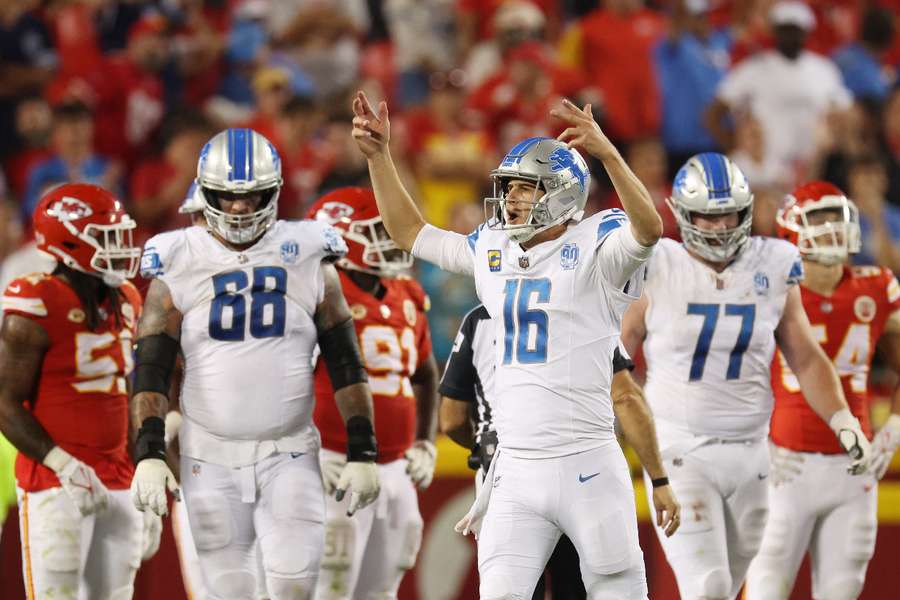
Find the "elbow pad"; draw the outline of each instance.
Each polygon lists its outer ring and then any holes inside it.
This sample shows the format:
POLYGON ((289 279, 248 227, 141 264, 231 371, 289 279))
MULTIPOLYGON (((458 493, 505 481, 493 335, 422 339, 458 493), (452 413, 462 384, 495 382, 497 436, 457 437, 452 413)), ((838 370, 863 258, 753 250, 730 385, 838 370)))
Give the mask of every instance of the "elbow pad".
POLYGON ((332 384, 332 388, 336 391, 353 384, 367 382, 367 374, 361 359, 357 342, 355 330, 352 319, 349 319, 319 334, 318 340, 322 355, 332 384))
POLYGON ((168 397, 170 389, 172 372, 173 372, 180 343, 167 334, 155 334, 138 339, 136 343, 133 389, 133 395, 143 392, 152 392, 161 394, 168 397))

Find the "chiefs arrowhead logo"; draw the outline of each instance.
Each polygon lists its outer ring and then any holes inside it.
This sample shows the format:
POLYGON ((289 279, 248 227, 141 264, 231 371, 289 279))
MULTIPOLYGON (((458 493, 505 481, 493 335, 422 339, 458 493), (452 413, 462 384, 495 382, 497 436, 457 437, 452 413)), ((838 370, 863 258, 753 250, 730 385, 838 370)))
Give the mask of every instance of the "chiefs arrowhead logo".
POLYGON ((322 207, 316 212, 316 220, 323 221, 331 225, 344 221, 348 221, 354 210, 351 206, 342 202, 332 201, 324 203, 322 207))
POLYGON ((77 220, 91 216, 93 212, 90 206, 84 202, 76 198, 65 196, 50 206, 46 213, 62 222, 67 222, 77 220))

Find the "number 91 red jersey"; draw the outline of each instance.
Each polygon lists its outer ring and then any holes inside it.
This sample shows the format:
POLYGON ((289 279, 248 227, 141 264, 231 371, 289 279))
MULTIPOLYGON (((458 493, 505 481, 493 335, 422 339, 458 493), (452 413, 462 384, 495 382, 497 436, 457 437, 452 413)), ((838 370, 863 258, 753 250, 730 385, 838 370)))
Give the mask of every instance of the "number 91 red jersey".
MULTIPOLYGON (((26 406, 55 442, 72 455, 93 467, 101 480, 109 489, 128 489, 134 468, 127 450, 128 428, 128 400, 126 379, 133 367, 132 346, 141 307, 141 298, 134 286, 127 282, 121 287, 120 317, 117 322, 108 300, 101 306, 101 323, 96 330, 88 330, 82 303, 72 288, 60 278, 42 273, 12 280, 1 299, 5 316, 16 315, 29 319, 42 326, 49 337, 49 345, 44 358, 35 395, 26 406)), ((58 486, 58 480, 53 472, 20 452, 16 460, 17 485, 26 491, 38 491, 58 486)))
MULTIPOLYGON (((363 360, 366 366, 374 404, 374 425, 379 447, 378 463, 386 463, 399 459, 414 441, 416 432, 416 405, 410 378, 431 353, 431 340, 425 313, 429 302, 425 292, 417 282, 409 278, 381 279, 386 292, 381 300, 359 288, 342 270, 338 269, 344 294, 353 318, 363 360)), ((342 453, 346 451, 346 434, 344 422, 337 408, 331 384, 324 361, 320 358, 315 370, 315 403, 314 421, 321 433, 323 448, 342 453)))
MULTIPOLYGON (((858 418, 866 435, 871 439, 872 433, 869 415, 868 378, 875 347, 891 314, 900 309, 900 284, 888 268, 862 266, 858 267, 845 267, 842 279, 831 296, 827 297, 801 286, 802 301, 812 327, 813 333, 836 368, 851 412, 858 418)), ((775 444, 795 451, 834 454, 843 452, 829 426, 813 412, 804 399, 796 376, 789 368, 781 352, 776 350, 771 369, 771 381, 775 399, 770 435, 775 444)))

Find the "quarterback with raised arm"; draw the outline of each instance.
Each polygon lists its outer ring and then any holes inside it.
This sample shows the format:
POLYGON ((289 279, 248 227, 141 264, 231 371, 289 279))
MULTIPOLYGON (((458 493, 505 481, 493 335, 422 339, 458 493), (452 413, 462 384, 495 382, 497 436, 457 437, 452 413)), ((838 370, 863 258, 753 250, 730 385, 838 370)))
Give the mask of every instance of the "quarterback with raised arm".
POLYGON ((474 277, 479 298, 492 319, 496 341, 493 419, 501 442, 475 503, 457 529, 477 532, 481 599, 529 598, 561 533, 569 537, 578 552, 584 585, 591 599, 639 600, 648 596, 643 558, 638 541, 633 489, 628 468, 616 439, 610 392, 613 354, 617 346, 622 315, 629 304, 641 295, 643 267, 662 231, 662 222, 648 193, 594 121, 589 106, 579 109, 567 101, 550 113, 570 125, 558 139, 529 138, 515 145, 491 174, 496 193, 485 201, 486 221, 467 237, 428 225, 400 181, 389 151, 390 127, 386 103, 374 110, 361 92, 354 100, 353 136, 367 159, 376 199, 388 233, 399 247, 444 269, 474 277), (601 161, 626 210, 609 210, 583 219, 590 183, 590 172, 576 144, 601 161))
POLYGON ((312 596, 323 548, 325 509, 318 457, 319 437, 313 422, 313 354, 317 343, 331 376, 348 435, 347 462, 338 481, 338 495, 350 494, 349 513, 373 501, 379 494, 371 399, 350 315, 332 262, 344 255, 347 246, 332 228, 313 221, 277 221, 277 198, 282 184, 280 159, 272 143, 250 129, 228 129, 214 136, 203 148, 198 161, 197 184, 204 198, 207 227, 191 227, 161 234, 147 241, 142 260, 142 274, 153 278, 138 327, 131 418, 139 429, 135 451, 136 468, 131 488, 135 507, 164 515, 167 509, 166 489, 175 489, 175 479, 165 462, 165 420, 171 375, 178 351, 184 355, 184 371, 179 404, 183 418, 179 431, 182 483, 191 530, 209 598, 252 599, 257 589, 255 549, 261 553, 267 591, 273 600, 304 600, 312 596))
POLYGON ((131 505, 128 491, 134 468, 128 452, 128 402, 127 379, 132 369, 132 346, 141 309, 140 294, 128 280, 136 274, 141 251, 131 243, 135 222, 125 213, 119 200, 105 189, 89 184, 64 184, 46 193, 33 214, 37 247, 58 262, 50 273, 37 273, 11 280, 1 298, 4 316, 0 338, 0 431, 18 450, 16 475, 26 598, 126 600, 132 598, 134 578, 142 556, 143 517, 131 505))
POLYGON ((844 466, 856 474, 864 471, 870 456, 869 444, 857 420, 849 411, 836 373, 814 337, 802 305, 798 284, 804 273, 797 247, 781 240, 750 235, 754 196, 743 173, 727 156, 706 152, 690 158, 676 174, 669 204, 677 220, 683 242, 662 239, 648 265, 643 297, 628 309, 621 337, 629 353, 642 344, 647 365, 646 397, 654 415, 661 449, 671 483, 683 507, 683 525, 671 538, 656 532, 675 574, 682 599, 729 600, 736 596, 760 544, 767 517, 769 464, 767 436, 773 401, 770 383, 770 366, 776 343, 796 374, 810 408, 828 425, 845 453, 844 466))

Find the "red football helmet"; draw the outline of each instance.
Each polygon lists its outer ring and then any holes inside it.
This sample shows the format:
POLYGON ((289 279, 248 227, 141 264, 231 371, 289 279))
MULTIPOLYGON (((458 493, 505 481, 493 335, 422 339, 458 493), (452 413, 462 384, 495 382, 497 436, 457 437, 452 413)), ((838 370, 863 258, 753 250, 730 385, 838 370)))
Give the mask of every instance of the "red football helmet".
POLYGON ((800 186, 787 196, 786 203, 776 216, 779 232, 779 236, 797 245, 803 257, 824 264, 839 264, 846 261, 849 254, 859 252, 861 247, 861 238, 858 209, 852 201, 847 198, 839 188, 830 183, 822 181, 813 181, 800 186), (813 214, 822 211, 819 215, 813 214))
POLYGON ((33 220, 37 247, 73 269, 102 278, 107 285, 117 287, 136 274, 139 265, 141 249, 133 245, 133 234, 136 224, 125 212, 121 204, 111 192, 94 185, 79 183, 60 185, 44 195, 35 210, 33 220))
POLYGON ((393 278, 412 267, 413 261, 411 254, 398 248, 396 244, 388 235, 380 215, 372 189, 356 187, 346 187, 334 190, 323 196, 309 209, 308 218, 328 223, 339 231, 348 245, 348 254, 336 264, 345 269, 358 271, 383 277, 393 278))

